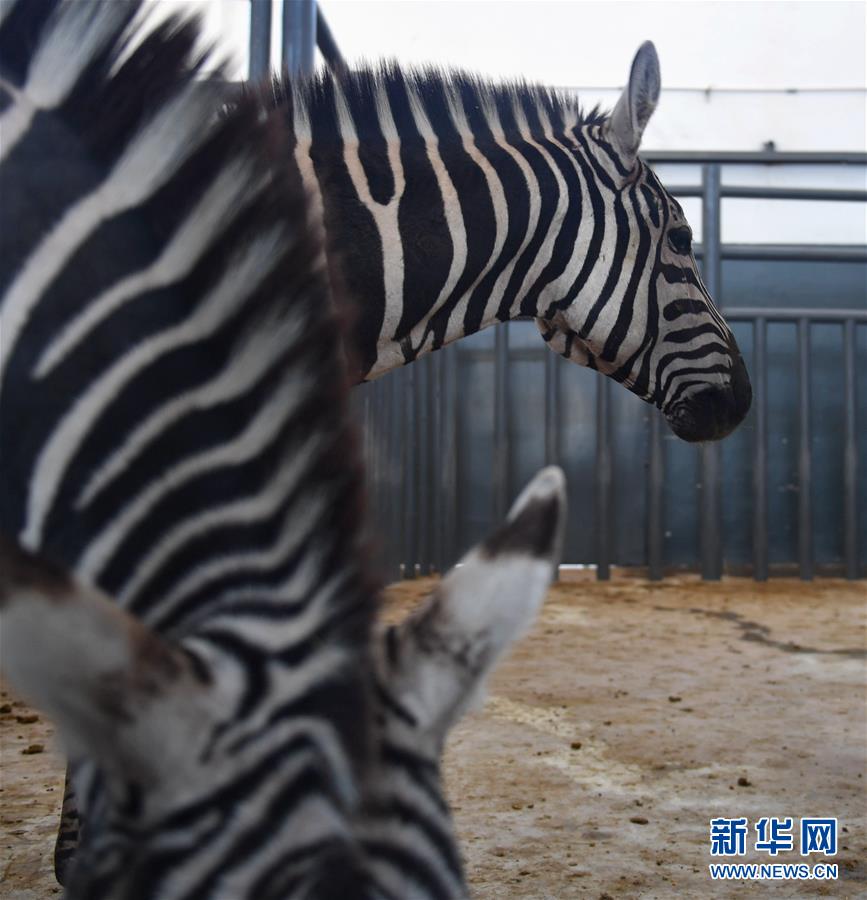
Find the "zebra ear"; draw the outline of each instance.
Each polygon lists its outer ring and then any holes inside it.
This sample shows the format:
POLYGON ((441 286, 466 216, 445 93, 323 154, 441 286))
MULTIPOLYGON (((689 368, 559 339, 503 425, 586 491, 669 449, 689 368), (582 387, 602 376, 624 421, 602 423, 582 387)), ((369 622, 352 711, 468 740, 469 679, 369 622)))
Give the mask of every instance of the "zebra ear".
POLYGON ((633 167, 644 130, 658 102, 661 84, 659 61, 655 47, 651 41, 645 41, 638 50, 633 60, 628 84, 611 113, 606 128, 606 136, 615 146, 628 170, 633 167))
POLYGON ((211 679, 200 663, 194 667, 187 653, 157 636, 98 592, 79 585, 61 569, 22 549, 0 534, 0 629, 3 651, 0 661, 3 674, 18 692, 49 714, 58 726, 71 759, 85 756, 96 761, 107 773, 127 781, 157 774, 151 768, 165 758, 167 730, 163 726, 166 704, 185 706, 186 722, 197 719, 195 692, 211 679))
POLYGON ((444 578, 432 596, 396 630, 390 654, 395 663, 389 687, 439 749, 449 729, 482 694, 486 678, 504 652, 531 625, 546 594, 559 558, 565 521, 565 480, 561 469, 553 467, 542 470, 523 491, 512 508, 504 525, 468 554, 444 578))

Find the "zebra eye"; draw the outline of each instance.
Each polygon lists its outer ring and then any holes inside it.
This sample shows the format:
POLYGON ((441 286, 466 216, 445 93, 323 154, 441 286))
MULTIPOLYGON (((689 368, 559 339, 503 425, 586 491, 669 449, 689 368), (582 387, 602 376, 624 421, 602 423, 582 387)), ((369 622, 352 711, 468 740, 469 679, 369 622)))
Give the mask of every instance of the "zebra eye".
POLYGON ((685 225, 676 228, 669 232, 668 238, 670 246, 676 253, 684 255, 689 254, 691 250, 692 233, 689 227, 685 225))

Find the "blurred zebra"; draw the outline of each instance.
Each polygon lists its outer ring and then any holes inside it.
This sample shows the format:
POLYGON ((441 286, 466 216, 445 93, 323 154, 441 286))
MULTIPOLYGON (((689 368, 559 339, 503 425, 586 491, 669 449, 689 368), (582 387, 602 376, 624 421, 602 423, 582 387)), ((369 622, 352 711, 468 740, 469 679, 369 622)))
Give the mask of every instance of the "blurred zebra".
POLYGON ((363 305, 353 331, 355 379, 371 379, 482 328, 520 316, 533 317, 549 346, 572 361, 598 369, 662 410, 675 433, 690 441, 723 438, 743 419, 752 401, 748 376, 734 337, 704 288, 691 247, 691 231, 682 209, 637 154, 641 137, 660 96, 659 64, 653 44, 647 41, 636 53, 627 87, 610 115, 582 111, 574 97, 527 84, 495 85, 459 72, 407 71, 393 65, 291 82, 275 82, 268 102, 282 110, 294 134, 293 163, 324 222, 331 268, 363 305))
POLYGON ((360 544, 361 477, 345 409, 345 374, 336 358, 341 338, 322 276, 310 266, 321 252, 306 226, 305 203, 277 166, 282 128, 248 103, 220 121, 194 79, 209 55, 198 47, 198 26, 187 18, 142 28, 140 2, 5 2, 0 27, 0 185, 4 250, 0 266, 0 459, 0 529, 39 561, 6 548, 3 667, 54 714, 67 737, 85 828, 67 888, 71 897, 185 896, 195 886, 235 896, 234 883, 274 896, 272 879, 284 879, 287 897, 303 885, 316 895, 357 858, 349 817, 357 803, 359 771, 372 747, 366 638, 375 614, 360 544), (135 618, 102 608, 102 594, 116 601, 135 618))
POLYGON ((197 48, 198 28, 185 18, 144 27, 140 2, 18 0, 0 5, 0 215, 5 250, 0 261, 0 611, 3 674, 56 719, 69 752, 85 827, 65 885, 70 899, 464 897, 460 858, 439 784, 439 751, 445 736, 502 652, 533 616, 547 588, 562 536, 565 503, 562 473, 547 469, 530 484, 502 529, 469 555, 411 618, 375 637, 376 585, 368 573, 361 529, 361 471, 348 412, 340 332, 302 196, 286 171, 281 124, 248 101, 218 119, 194 81, 209 53, 197 48))

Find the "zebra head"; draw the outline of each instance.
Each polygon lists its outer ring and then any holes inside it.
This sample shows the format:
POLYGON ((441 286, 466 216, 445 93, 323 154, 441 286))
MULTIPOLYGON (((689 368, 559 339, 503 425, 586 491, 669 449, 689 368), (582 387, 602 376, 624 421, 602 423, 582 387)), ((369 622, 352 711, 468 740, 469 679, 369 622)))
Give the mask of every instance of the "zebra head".
POLYGON ((390 897, 465 897, 461 863, 453 833, 449 809, 442 796, 440 758, 447 734, 460 718, 483 698, 486 678, 511 644, 529 627, 542 603, 559 557, 565 523, 565 481, 560 468, 548 467, 534 478, 515 502, 504 525, 473 550, 439 583, 430 597, 400 624, 388 626, 377 646, 375 693, 380 734, 378 763, 361 831, 374 878, 390 897))
MULTIPOLYGON (((85 833, 66 891, 70 899, 211 896, 273 900, 295 897, 388 897, 453 898, 466 895, 462 865, 440 779, 439 760, 447 732, 482 694, 485 679, 511 643, 527 629, 541 605, 559 555, 565 520, 565 481, 559 468, 541 471, 514 504, 505 524, 447 575, 424 604, 399 625, 387 627, 377 646, 375 674, 360 666, 355 676, 361 685, 373 674, 372 700, 366 712, 356 705, 349 715, 376 720, 371 758, 360 767, 349 759, 321 710, 292 712, 298 689, 311 690, 300 660, 295 675, 271 666, 262 686, 251 683, 257 655, 267 659, 274 646, 255 646, 244 633, 243 621, 251 615, 240 608, 180 642, 165 638, 91 587, 0 535, 0 602, 4 642, 3 669, 12 682, 52 715, 71 755, 96 766, 85 781, 88 804, 85 833), (237 646, 246 641, 244 662, 213 651, 216 633, 237 646)), ((322 658, 340 651, 323 640, 318 652, 322 658)), ((321 685, 324 706, 339 685, 321 685)), ((286 640, 278 623, 267 645, 286 640)))
POLYGON ((638 155, 642 134, 656 106, 660 91, 660 69, 655 47, 649 40, 640 47, 633 61, 628 84, 607 120, 580 125, 574 132, 586 177, 583 222, 577 240, 586 262, 579 279, 580 289, 565 307, 552 304, 536 322, 550 348, 580 364, 590 366, 620 382, 638 396, 661 409, 674 433, 688 441, 716 440, 729 434, 743 419, 751 405, 751 388, 746 368, 735 339, 705 287, 692 250, 692 231, 679 204, 638 155))
MULTIPOLYGON (((0 535, 0 608, 3 631, 3 672, 15 686, 53 717, 70 758, 77 763, 76 794, 85 800, 82 837, 65 884, 67 898, 126 900, 136 897, 180 898, 194 896, 280 900, 291 897, 349 897, 346 880, 361 872, 349 821, 359 796, 357 774, 332 724, 320 711, 278 716, 279 704, 291 707, 305 688, 302 663, 295 674, 271 671, 261 677, 273 679, 266 693, 252 700, 255 657, 267 648, 248 645, 246 666, 212 650, 206 638, 175 641, 162 637, 101 593, 0 535), (258 708, 255 715, 240 715, 245 702, 258 708)), ((233 638, 239 646, 246 639, 239 629, 233 638)), ((352 715, 361 721, 366 714, 357 706, 352 715)), ((339 647, 324 648, 321 655, 339 653, 339 647)))

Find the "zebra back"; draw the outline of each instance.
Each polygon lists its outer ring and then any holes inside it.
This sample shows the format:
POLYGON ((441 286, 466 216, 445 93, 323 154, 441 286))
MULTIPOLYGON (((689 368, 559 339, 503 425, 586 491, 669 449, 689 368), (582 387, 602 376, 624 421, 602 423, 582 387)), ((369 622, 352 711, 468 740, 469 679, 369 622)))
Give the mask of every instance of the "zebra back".
POLYGON ((140 3, 70 4, 18 2, 5 14, 0 33, 3 73, 2 151, 4 252, 0 272, 4 342, 0 386, 0 452, 4 461, 0 528, 105 591, 161 631, 189 630, 191 609, 198 616, 242 590, 271 590, 291 573, 296 557, 325 533, 335 536, 319 567, 357 538, 360 498, 357 458, 345 416, 345 379, 338 351, 340 336, 319 266, 320 248, 306 228, 304 199, 279 161, 282 130, 245 102, 220 120, 193 80, 209 54, 195 51, 195 23, 173 19, 148 31, 130 52, 130 31, 140 3), (304 509, 305 538, 289 528, 291 510, 304 509), (86 42, 71 52, 79 34, 86 42))
POLYGON ((19 2, 3 5, 0 23, 1 226, 10 243, 0 262, 0 322, 5 346, 0 368, 0 586, 5 672, 57 719, 75 760, 75 789, 84 814, 83 839, 65 892, 71 898, 283 900, 296 897, 451 898, 467 891, 441 783, 438 758, 446 736, 503 652, 532 620, 550 579, 565 521, 562 472, 547 469, 533 481, 500 531, 469 555, 409 620, 372 638, 376 590, 366 572, 360 529, 360 467, 348 415, 339 328, 300 185, 281 163, 283 133, 252 103, 242 101, 220 119, 193 82, 208 53, 195 51, 197 28, 183 19, 144 29, 138 21, 141 3, 19 2))
POLYGON ((360 538, 361 473, 348 410, 340 326, 325 283, 322 249, 308 227, 304 194, 282 164, 282 128, 244 100, 221 118, 195 80, 211 52, 198 48, 198 26, 186 17, 142 27, 140 3, 4 2, 0 27, 0 220, 5 243, 0 266, 0 458, 0 531, 13 540, 4 548, 5 606, 22 593, 34 602, 7 610, 7 629, 33 643, 42 673, 26 658, 7 660, 66 726, 73 754, 84 753, 75 777, 88 835, 69 890, 72 896, 173 896, 172 841, 192 832, 210 837, 184 871, 190 889, 280 897, 338 880, 323 859, 342 858, 341 879, 354 865, 347 817, 358 800, 357 780, 370 751, 367 644, 375 603, 360 538), (270 844, 271 858, 257 860, 255 835, 269 817, 281 840, 270 844), (175 762, 160 774, 163 794, 177 793, 171 817, 151 784, 160 754, 175 762), (35 598, 75 597, 79 625, 35 598), (105 611, 105 596, 116 601, 136 618, 105 611), (239 807, 253 824, 239 828, 239 807))

